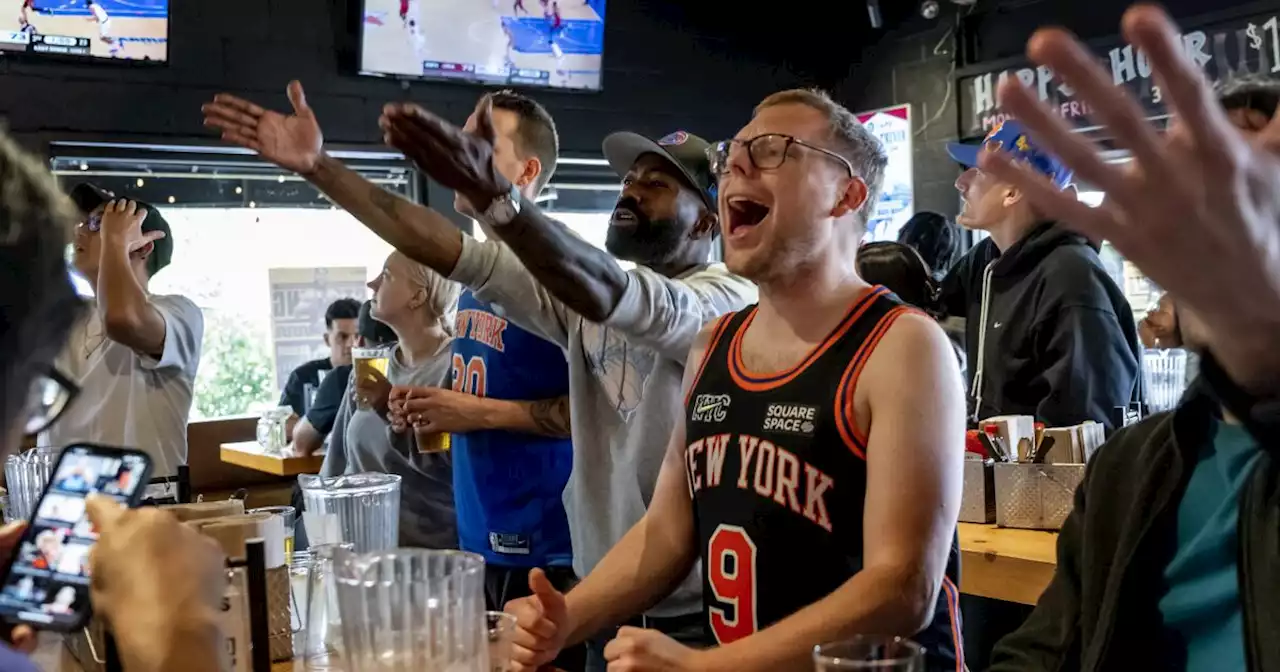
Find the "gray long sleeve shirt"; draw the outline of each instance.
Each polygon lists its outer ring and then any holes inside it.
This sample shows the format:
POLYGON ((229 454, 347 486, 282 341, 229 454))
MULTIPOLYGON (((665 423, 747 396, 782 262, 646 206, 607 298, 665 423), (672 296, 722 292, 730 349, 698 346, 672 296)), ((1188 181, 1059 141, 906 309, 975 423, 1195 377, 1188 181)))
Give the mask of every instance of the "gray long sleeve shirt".
MULTIPOLYGON (((574 567, 579 576, 586 576, 607 552, 643 516, 652 497, 658 473, 673 429, 683 419, 682 376, 688 352, 703 325, 723 314, 743 308, 756 300, 756 286, 717 265, 704 266, 673 280, 645 268, 631 269, 622 299, 604 324, 589 323, 557 300, 528 272, 510 249, 496 241, 480 242, 464 235, 463 251, 451 278, 471 288, 479 299, 500 305, 513 323, 564 348, 569 366, 571 425, 574 448, 573 470, 564 495, 574 553, 574 567)), ((665 617, 694 613, 702 609, 700 571, 698 566, 672 595, 648 613, 652 616, 665 617)))
MULTIPOLYGON (((436 549, 456 549, 458 543, 452 481, 451 453, 418 453, 413 432, 395 433, 376 411, 357 409, 354 403, 353 372, 337 414, 321 471, 321 476, 332 477, 348 474, 371 472, 401 475, 399 526, 399 546, 436 549)), ((387 378, 394 385, 440 387, 447 381, 451 359, 451 348, 446 344, 433 356, 412 367, 402 364, 399 346, 395 347, 388 365, 387 378)))

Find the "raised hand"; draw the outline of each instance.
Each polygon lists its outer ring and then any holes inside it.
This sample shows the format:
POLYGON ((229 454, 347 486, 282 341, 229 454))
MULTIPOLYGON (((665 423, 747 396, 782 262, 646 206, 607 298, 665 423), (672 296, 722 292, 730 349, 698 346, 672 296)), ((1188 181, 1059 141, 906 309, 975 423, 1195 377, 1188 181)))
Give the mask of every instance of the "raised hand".
POLYGON ((136 202, 122 199, 110 201, 104 208, 101 215, 101 233, 104 239, 115 245, 124 246, 130 255, 165 237, 165 232, 157 231, 142 232, 141 226, 148 213, 147 208, 139 206, 136 202))
POLYGON ((417 105, 407 103, 386 105, 379 121, 387 144, 399 150, 412 160, 419 169, 443 186, 459 193, 482 212, 495 198, 510 191, 511 182, 499 173, 493 161, 495 131, 492 122, 492 104, 486 100, 477 110, 477 129, 475 133, 465 131, 417 105))
POLYGON ((1118 143, 1134 153, 1130 166, 1109 165, 1100 158, 1098 147, 1071 129, 1013 77, 1000 87, 1001 105, 1084 179, 1108 194, 1101 207, 1091 208, 996 151, 982 152, 980 168, 1020 187, 1043 213, 1095 240, 1106 239, 1209 328, 1206 345, 1237 384, 1258 393, 1280 390, 1280 308, 1280 117, 1251 139, 1232 125, 1200 71, 1185 55, 1177 27, 1161 9, 1141 4, 1125 13, 1122 27, 1127 40, 1145 53, 1177 119, 1176 129, 1161 137, 1145 118, 1138 103, 1101 68, 1095 56, 1069 34, 1059 29, 1041 29, 1028 42, 1029 59, 1052 69, 1085 102, 1118 143))
POLYGON ((516 629, 512 637, 512 661, 515 672, 535 671, 553 661, 564 646, 570 630, 565 595, 554 588, 542 570, 534 568, 529 574, 529 585, 533 595, 508 602, 504 610, 516 617, 516 629))
POLYGON ((212 102, 202 106, 205 126, 221 130, 223 140, 257 152, 262 157, 283 168, 305 175, 313 171, 322 156, 323 136, 314 112, 307 104, 302 85, 296 80, 288 84, 288 96, 293 108, 293 115, 286 115, 263 108, 251 102, 227 93, 217 94, 212 102))

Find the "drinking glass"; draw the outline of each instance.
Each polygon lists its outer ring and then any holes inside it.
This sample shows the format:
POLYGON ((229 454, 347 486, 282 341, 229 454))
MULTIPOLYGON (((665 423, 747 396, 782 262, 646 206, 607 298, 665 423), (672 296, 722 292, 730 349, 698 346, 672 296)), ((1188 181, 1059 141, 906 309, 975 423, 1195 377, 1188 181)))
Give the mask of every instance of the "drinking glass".
POLYGON ((351 542, 358 553, 388 550, 397 547, 398 535, 401 477, 397 475, 376 473, 362 473, 335 477, 322 477, 314 475, 299 475, 298 480, 302 491, 304 504, 303 518, 307 539, 313 543, 351 542))
POLYGON ((282 516, 283 520, 285 537, 284 544, 286 563, 292 563, 294 548, 294 540, 297 511, 293 506, 271 506, 251 509, 247 513, 263 513, 282 516))
POLYGON ((390 671, 489 672, 489 653, 483 594, 484 561, 479 555, 461 552, 403 548, 391 551, 347 556, 336 565, 344 660, 349 669, 366 671, 390 671))
POLYGON ((816 672, 836 672, 852 670, 874 670, 878 672, 924 672, 924 648, 906 638, 887 636, 860 635, 853 638, 815 647, 813 655, 816 672))
POLYGON ((485 613, 488 633, 488 647, 491 672, 508 672, 511 668, 512 644, 512 638, 516 625, 516 619, 513 615, 503 612, 489 611, 485 613))
POLYGON ((45 447, 6 457, 4 468, 9 500, 4 513, 6 521, 23 520, 30 520, 35 512, 34 508, 45 489, 51 476, 52 467, 55 461, 52 449, 45 447))
POLYGON ((343 654, 341 624, 337 598, 336 565, 351 554, 352 545, 348 543, 324 544, 311 547, 307 578, 303 643, 301 657, 307 670, 339 670, 344 668, 338 662, 343 654))
MULTIPOLYGON (((391 349, 384 347, 357 347, 352 349, 353 372, 356 380, 379 377, 385 379, 389 364, 391 349), (374 377, 374 371, 379 375, 374 377)), ((357 408, 364 410, 370 410, 368 406, 360 402, 357 397, 357 408)))

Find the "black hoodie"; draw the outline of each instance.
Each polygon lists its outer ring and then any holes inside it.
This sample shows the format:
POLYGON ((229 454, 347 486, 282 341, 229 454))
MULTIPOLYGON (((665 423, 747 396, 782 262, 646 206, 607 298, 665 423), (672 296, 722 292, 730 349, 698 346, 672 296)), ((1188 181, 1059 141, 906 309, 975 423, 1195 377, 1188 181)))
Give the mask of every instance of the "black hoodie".
POLYGON ((1031 415, 1050 426, 1069 426, 1093 419, 1113 429, 1117 422, 1117 410, 1140 400, 1140 351, 1135 320, 1123 293, 1104 269, 1096 249, 1084 238, 1048 222, 1038 226, 1002 255, 990 238, 973 247, 944 280, 941 301, 948 315, 966 318, 966 350, 970 380, 969 405, 973 420, 999 415, 1031 415))

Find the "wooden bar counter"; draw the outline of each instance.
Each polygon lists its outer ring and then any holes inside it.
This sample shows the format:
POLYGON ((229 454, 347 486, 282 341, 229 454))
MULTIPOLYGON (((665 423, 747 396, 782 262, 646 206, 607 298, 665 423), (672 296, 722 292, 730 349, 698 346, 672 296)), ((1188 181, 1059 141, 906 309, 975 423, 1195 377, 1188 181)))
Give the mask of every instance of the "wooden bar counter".
POLYGON ((1051 580, 1056 567, 1057 532, 1002 528, 991 525, 960 523, 958 527, 961 553, 961 593, 1018 603, 1034 605, 1051 580))
POLYGON ((284 457, 265 454, 260 445, 255 441, 221 443, 220 452, 222 462, 278 476, 289 477, 305 474, 317 474, 323 463, 323 455, 314 455, 305 457, 293 456, 284 457))

